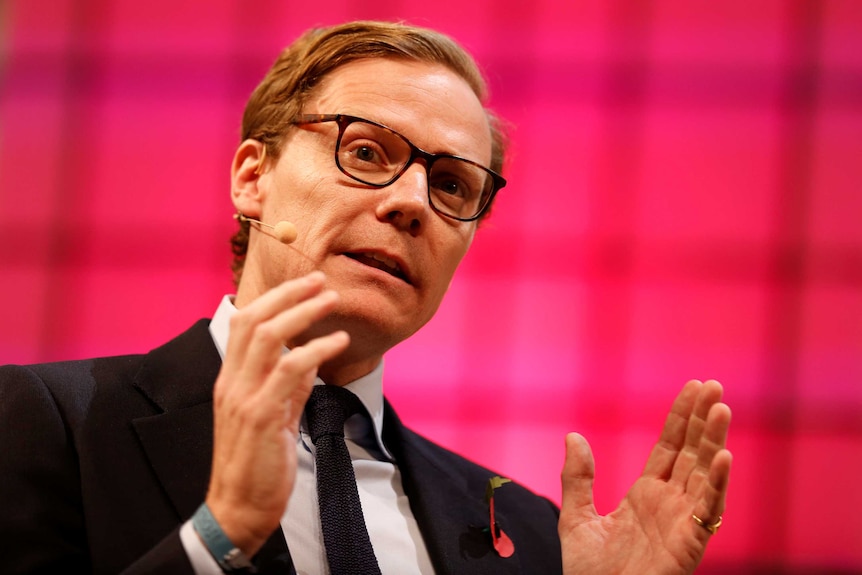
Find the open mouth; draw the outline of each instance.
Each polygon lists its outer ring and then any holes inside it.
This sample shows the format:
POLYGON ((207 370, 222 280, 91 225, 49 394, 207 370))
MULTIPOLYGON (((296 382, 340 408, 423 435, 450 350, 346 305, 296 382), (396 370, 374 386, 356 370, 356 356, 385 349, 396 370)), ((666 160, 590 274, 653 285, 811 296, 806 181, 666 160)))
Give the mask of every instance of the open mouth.
POLYGON ((394 260, 378 253, 370 253, 365 252, 361 253, 344 253, 344 255, 363 264, 383 271, 407 283, 411 283, 406 274, 399 264, 394 260))

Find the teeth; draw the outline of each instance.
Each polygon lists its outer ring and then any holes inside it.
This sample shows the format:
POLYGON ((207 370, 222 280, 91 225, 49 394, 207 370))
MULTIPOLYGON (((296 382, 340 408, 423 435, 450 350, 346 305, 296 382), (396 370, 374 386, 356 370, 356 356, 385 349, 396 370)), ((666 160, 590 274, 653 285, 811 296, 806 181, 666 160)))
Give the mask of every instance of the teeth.
POLYGON ((387 272, 392 275, 407 281, 407 279, 401 268, 395 260, 375 253, 365 252, 360 253, 344 253, 348 256, 367 265, 387 272))
POLYGON ((393 260, 384 256, 376 254, 370 254, 370 257, 384 264, 391 269, 398 270, 399 268, 398 264, 393 260))

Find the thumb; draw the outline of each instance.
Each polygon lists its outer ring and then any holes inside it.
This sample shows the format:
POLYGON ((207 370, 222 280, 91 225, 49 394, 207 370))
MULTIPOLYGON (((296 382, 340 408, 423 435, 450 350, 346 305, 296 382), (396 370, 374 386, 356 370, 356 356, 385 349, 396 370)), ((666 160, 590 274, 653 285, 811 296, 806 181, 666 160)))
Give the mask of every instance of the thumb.
POLYGON ((569 433, 566 437, 566 457, 561 476, 562 482, 562 506, 560 518, 560 525, 572 529, 583 523, 595 519, 597 515, 593 498, 593 486, 595 471, 594 461, 591 449, 585 438, 577 433, 569 433))

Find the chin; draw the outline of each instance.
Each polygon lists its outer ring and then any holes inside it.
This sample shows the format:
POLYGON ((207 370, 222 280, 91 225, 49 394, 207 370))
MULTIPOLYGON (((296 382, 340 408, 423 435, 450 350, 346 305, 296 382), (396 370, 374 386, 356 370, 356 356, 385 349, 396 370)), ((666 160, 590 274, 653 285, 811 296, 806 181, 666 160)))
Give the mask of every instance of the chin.
POLYGON ((357 351, 363 350, 369 355, 381 355, 396 345, 410 337, 424 325, 425 321, 420 322, 413 314, 387 312, 380 309, 374 311, 363 310, 359 313, 346 313, 342 310, 336 311, 322 322, 326 324, 329 332, 340 329, 347 331, 351 338, 351 348, 357 351))

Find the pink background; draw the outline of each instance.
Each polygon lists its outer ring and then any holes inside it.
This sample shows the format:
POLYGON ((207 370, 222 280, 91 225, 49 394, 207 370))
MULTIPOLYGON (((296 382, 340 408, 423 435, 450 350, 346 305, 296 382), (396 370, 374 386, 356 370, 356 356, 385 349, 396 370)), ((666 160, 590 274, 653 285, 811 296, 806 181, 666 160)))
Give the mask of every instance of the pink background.
POLYGON ((460 0, 348 2, 117 0, 5 0, 0 9, 0 363, 22 363, 149 350, 211 312, 230 287, 228 235, 235 229, 228 194, 228 169, 245 100, 280 49, 307 27, 358 18, 402 19, 453 34, 477 57, 489 77, 494 108, 514 125, 509 180, 490 221, 483 227, 436 319, 386 359, 386 390, 403 417, 417 429, 557 500, 565 432, 577 429, 591 440, 597 459, 597 504, 606 513, 638 474, 676 390, 689 378, 719 378, 734 412, 732 489, 722 532, 713 540, 702 573, 862 572, 862 45, 862 2, 821 1, 621 2, 460 0))

